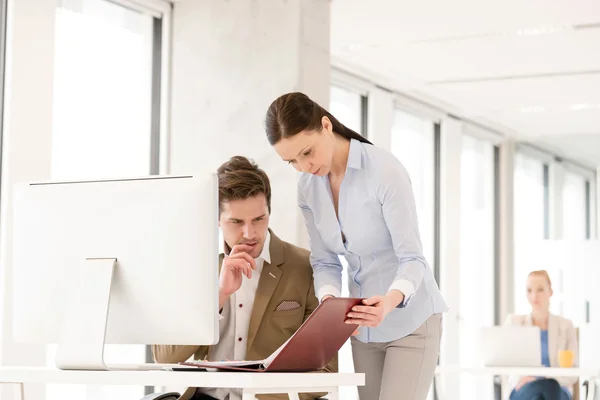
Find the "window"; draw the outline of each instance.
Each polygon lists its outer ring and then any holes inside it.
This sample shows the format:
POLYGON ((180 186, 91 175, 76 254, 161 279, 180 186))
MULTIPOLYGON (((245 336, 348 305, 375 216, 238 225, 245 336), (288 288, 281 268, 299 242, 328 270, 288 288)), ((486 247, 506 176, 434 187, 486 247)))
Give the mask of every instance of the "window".
POLYGON ((362 135, 367 137, 367 121, 366 117, 367 111, 367 97, 347 89, 336 86, 332 86, 330 90, 330 106, 329 110, 331 114, 343 124, 349 128, 362 135))
MULTIPOLYGON (((461 155, 460 202, 460 280, 461 284, 460 299, 460 365, 476 365, 479 361, 477 347, 472 345, 478 341, 478 334, 482 327, 495 325, 495 291, 494 287, 495 261, 495 149, 492 143, 463 134, 461 155)), ((461 379, 460 388, 461 398, 493 399, 493 378, 482 379, 464 375, 461 379)))
MULTIPOLYGON (((138 6, 134 9, 120 5, 118 1, 94 0, 61 0, 56 11, 52 155, 51 176, 53 180, 69 180, 141 176, 158 173, 158 147, 160 131, 160 107, 162 51, 162 25, 169 18, 162 18, 169 8, 167 4, 159 10, 138 6)), ((115 400, 140 399, 147 390, 140 386, 102 387, 75 385, 48 385, 47 398, 51 400, 109 398, 115 400)), ((144 363, 146 359, 146 345, 107 345, 105 352, 106 363, 144 363)), ((48 365, 54 365, 55 346, 48 346, 48 365)))
MULTIPOLYGON (((581 242, 589 238, 589 189, 590 183, 588 178, 565 168, 562 191, 562 239, 567 241, 581 242)), ((558 283, 558 289, 560 309, 562 315, 572 320, 576 326, 580 326, 588 322, 588 316, 587 307, 589 295, 585 290, 580 289, 585 286, 586 273, 585 263, 575 262, 571 265, 558 264, 559 275, 561 279, 558 283)), ((567 248, 579 245, 566 243, 562 250, 567 253, 567 248)))
POLYGON ((424 256, 432 268, 434 267, 435 237, 435 193, 435 125, 431 120, 423 119, 400 110, 396 110, 395 115, 391 143, 391 152, 397 157, 407 170, 411 180, 412 188, 414 193, 420 232, 424 256))
POLYGON ((588 191, 589 181, 583 176, 570 171, 566 170, 564 175, 562 195, 562 220, 563 234, 561 238, 571 240, 583 240, 588 238, 588 198, 589 194, 588 191))
POLYGON ((535 269, 542 269, 530 257, 529 249, 547 237, 548 215, 548 167, 540 160, 518 152, 515 157, 514 192, 514 229, 515 269, 514 273, 515 285, 514 296, 515 312, 520 313, 526 313, 530 311, 525 294, 525 282, 527 274, 535 269))
POLYGON ((55 68, 53 126, 52 179, 83 179, 107 177, 145 175, 150 173, 152 92, 153 38, 153 17, 134 11, 104 0, 62 0, 56 14, 55 68))

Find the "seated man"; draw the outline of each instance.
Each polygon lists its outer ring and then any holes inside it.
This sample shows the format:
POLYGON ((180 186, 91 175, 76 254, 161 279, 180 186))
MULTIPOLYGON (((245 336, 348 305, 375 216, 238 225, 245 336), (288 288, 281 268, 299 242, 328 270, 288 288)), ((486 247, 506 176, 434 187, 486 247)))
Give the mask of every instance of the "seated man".
MULTIPOLYGON (((271 190, 268 176, 250 160, 239 156, 231 159, 218 169, 220 218, 219 222, 224 238, 225 254, 220 259, 219 298, 220 315, 220 342, 214 346, 195 346, 153 345, 152 350, 157 363, 174 363, 186 361, 191 357, 213 361, 228 360, 260 360, 266 358, 288 340, 319 304, 314 292, 312 270, 309 260, 309 252, 281 240, 268 228, 271 209, 271 190)), ((179 398, 186 400, 241 400, 241 389, 199 388, 190 388, 179 398)), ((287 399, 287 395, 258 395, 261 400, 287 399)), ((325 367, 325 372, 337 372, 337 359, 335 358, 325 367)), ((302 394, 300 399, 311 400, 325 394, 302 394)), ((198 282, 198 287, 201 291, 203 283, 198 282)))

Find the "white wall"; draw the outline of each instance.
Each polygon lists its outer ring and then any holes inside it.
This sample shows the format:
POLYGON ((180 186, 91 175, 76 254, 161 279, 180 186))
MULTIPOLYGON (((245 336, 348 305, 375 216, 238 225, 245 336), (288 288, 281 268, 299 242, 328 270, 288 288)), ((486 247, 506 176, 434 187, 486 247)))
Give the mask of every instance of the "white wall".
POLYGON ((307 245, 296 202, 296 173, 292 168, 278 158, 268 143, 263 127, 264 116, 270 103, 281 94, 292 91, 303 91, 322 105, 327 106, 329 94, 329 2, 325 0, 262 2, 243 0, 237 1, 192 1, 175 4, 173 41, 170 173, 190 173, 208 168, 214 169, 233 155, 243 155, 253 158, 269 175, 273 189, 272 200, 272 227, 282 239, 307 245))

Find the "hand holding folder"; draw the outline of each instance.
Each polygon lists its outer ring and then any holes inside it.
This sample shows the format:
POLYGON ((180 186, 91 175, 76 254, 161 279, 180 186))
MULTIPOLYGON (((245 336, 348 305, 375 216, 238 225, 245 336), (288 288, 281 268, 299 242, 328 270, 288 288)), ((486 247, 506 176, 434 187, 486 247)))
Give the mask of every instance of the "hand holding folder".
POLYGON ((362 303, 362 299, 356 298, 331 298, 321 303, 309 317, 289 339, 266 359, 254 361, 223 361, 219 362, 203 361, 182 362, 182 369, 198 368, 205 369, 217 369, 262 372, 302 372, 317 371, 323 368, 334 357, 337 352, 356 329, 358 325, 345 323, 348 313, 353 307, 362 303))

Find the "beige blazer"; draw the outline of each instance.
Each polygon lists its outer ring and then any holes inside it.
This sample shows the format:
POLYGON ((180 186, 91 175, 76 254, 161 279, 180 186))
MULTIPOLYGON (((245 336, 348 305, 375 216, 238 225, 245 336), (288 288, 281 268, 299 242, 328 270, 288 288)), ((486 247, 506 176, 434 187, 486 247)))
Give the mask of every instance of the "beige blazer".
MULTIPOLYGON (((559 350, 570 350, 574 352, 575 356, 575 365, 578 365, 578 345, 575 328, 572 322, 565 318, 556 315, 550 314, 548 322, 548 346, 549 358, 551 367, 559 367, 558 356, 559 350)), ((509 315, 505 321, 505 325, 510 325, 533 326, 532 316, 528 314, 526 315, 509 315)), ((563 377, 561 378, 553 378, 558 381, 560 385, 566 387, 573 394, 573 386, 577 381, 577 377, 563 377)), ((517 386, 520 376, 511 376, 508 381, 508 394, 517 386)))
MULTIPOLYGON (((308 251, 281 240, 271 231, 270 251, 271 255, 271 264, 265 263, 260 277, 250 320, 246 356, 247 360, 258 360, 266 358, 288 340, 315 309, 319 305, 314 290, 313 278, 308 251), (301 307, 290 311, 275 311, 283 301, 297 301, 301 307)), ((153 345, 152 349, 155 361, 159 363, 176 363, 186 361, 192 356, 196 359, 206 359, 210 346, 153 345)), ((338 372, 337 357, 326 366, 323 372, 338 372)), ((260 400, 288 399, 287 395, 274 395, 257 395, 260 400)), ((195 388, 188 388, 180 398, 182 400, 189 400, 195 392, 195 388)), ((301 400, 311 400, 326 394, 300 394, 301 400)), ((223 255, 221 255, 219 269, 222 265, 223 255)))

